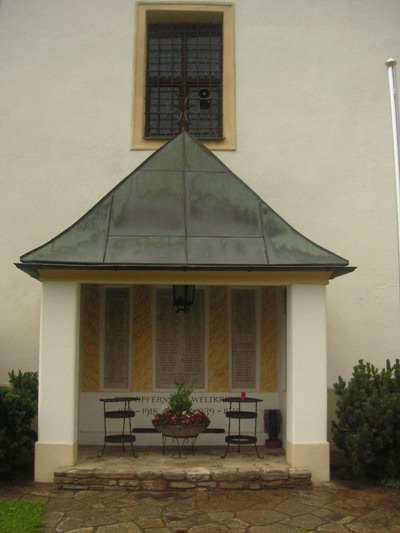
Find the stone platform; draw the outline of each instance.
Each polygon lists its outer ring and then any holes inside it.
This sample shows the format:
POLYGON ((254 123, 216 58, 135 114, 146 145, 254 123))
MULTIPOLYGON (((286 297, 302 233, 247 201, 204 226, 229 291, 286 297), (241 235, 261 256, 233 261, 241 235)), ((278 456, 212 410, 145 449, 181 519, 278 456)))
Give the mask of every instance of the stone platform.
POLYGON ((174 447, 167 447, 167 453, 163 455, 161 447, 135 447, 138 458, 133 457, 130 448, 123 452, 121 446, 107 446, 103 457, 98 457, 102 447, 90 446, 81 446, 79 450, 78 464, 73 467, 59 468, 54 475, 54 483, 58 488, 82 490, 86 489, 99 490, 160 491, 213 490, 257 490, 283 488, 298 489, 311 488, 311 474, 309 470, 293 469, 287 465, 284 452, 280 450, 268 450, 259 446, 259 451, 262 458, 258 458, 254 446, 242 447, 239 454, 235 448, 230 449, 225 459, 221 459, 226 447, 210 446, 196 447, 194 455, 189 454, 178 459, 174 447))

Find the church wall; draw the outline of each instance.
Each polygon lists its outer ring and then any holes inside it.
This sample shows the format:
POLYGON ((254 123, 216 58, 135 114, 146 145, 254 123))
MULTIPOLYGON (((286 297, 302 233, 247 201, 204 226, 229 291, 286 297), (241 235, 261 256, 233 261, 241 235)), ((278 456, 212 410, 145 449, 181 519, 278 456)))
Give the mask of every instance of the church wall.
MULTIPOLYGON (((333 281, 327 289, 328 355, 328 387, 332 387, 339 374, 347 378, 360 357, 383 368, 386 359, 397 358, 400 347, 396 205, 389 92, 385 62, 390 56, 400 59, 399 27, 400 3, 396 0, 386 0, 383 7, 377 0, 321 2, 317 0, 235 0, 236 151, 218 152, 218 157, 296 229, 314 241, 349 259, 357 268, 356 272, 333 281)), ((0 136, 3 156, 0 170, 2 243, 0 293, 1 334, 0 339, 0 383, 7 384, 10 370, 38 370, 40 303, 40 284, 14 268, 20 255, 48 241, 78 219, 153 152, 130 150, 135 17, 134 0, 39 0, 2 0, 0 11, 0 62, 2 67, 0 136)), ((85 387, 96 387, 96 362, 88 350, 86 362, 92 369, 85 387)), ((142 382, 149 388, 149 368, 143 368, 142 382)), ((213 361, 218 349, 210 343, 209 360, 213 361)), ((224 388, 217 375, 210 376, 216 388, 224 388)), ((146 335, 140 341, 147 347, 146 335)))

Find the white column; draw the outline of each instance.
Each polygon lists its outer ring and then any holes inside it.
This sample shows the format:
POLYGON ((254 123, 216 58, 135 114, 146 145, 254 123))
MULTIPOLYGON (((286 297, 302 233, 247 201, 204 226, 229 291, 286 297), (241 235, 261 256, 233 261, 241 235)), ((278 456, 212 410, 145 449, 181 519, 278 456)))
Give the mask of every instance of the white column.
POLYGON ((76 463, 77 455, 79 358, 80 284, 67 282, 43 282, 42 289, 41 323, 39 369, 39 401, 38 440, 35 450, 35 481, 52 482, 55 469, 60 466, 72 466, 76 463))
POLYGON ((295 468, 306 468, 311 470, 312 478, 315 483, 329 480, 329 444, 327 440, 327 353, 326 330, 326 287, 322 285, 293 285, 288 288, 287 293, 287 456, 288 463, 295 468))

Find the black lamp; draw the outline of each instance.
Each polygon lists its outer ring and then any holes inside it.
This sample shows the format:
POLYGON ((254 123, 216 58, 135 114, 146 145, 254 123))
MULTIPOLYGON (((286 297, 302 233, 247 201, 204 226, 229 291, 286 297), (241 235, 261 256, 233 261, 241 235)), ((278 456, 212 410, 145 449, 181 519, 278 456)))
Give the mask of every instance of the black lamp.
POLYGON ((195 285, 173 285, 173 305, 177 308, 177 313, 180 311, 187 313, 194 302, 195 290, 195 285))

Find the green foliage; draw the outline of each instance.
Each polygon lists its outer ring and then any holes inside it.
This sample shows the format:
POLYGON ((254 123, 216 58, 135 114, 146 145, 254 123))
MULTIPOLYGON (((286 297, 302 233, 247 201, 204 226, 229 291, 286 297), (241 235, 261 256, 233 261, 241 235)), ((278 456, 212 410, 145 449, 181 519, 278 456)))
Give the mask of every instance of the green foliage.
POLYGON ((4 500, 0 502, 0 531, 3 533, 37 533, 42 530, 45 524, 43 518, 46 510, 43 504, 38 502, 25 500, 17 501, 12 501, 4 500))
POLYGON ((169 396, 168 409, 174 412, 190 412, 192 408, 191 393, 192 395, 193 390, 185 387, 183 382, 181 383, 177 382, 176 384, 177 388, 177 391, 169 396))
POLYGON ((36 439, 36 435, 32 429, 32 421, 37 412, 37 373, 21 373, 21 370, 17 376, 14 372, 9 374, 11 387, 0 387, 0 477, 9 477, 17 471, 31 466, 33 455, 33 447, 36 439))
POLYGON ((386 478, 382 480, 382 485, 383 485, 388 488, 392 488, 395 489, 400 490, 400 478, 386 478))
POLYGON ((393 367, 388 359, 386 367, 380 371, 373 365, 360 360, 358 365, 354 367, 352 377, 347 384, 340 375, 337 382, 334 386, 337 397, 337 410, 338 422, 333 422, 333 439, 338 448, 343 451, 350 465, 352 475, 356 477, 365 477, 373 479, 382 479, 386 477, 400 477, 400 467, 399 452, 400 446, 400 363, 397 358, 393 367))
POLYGON ((38 401, 38 372, 26 372, 22 373, 20 369, 17 375, 13 369, 9 374, 9 382, 12 387, 17 390, 24 391, 30 394, 33 401, 38 401))

